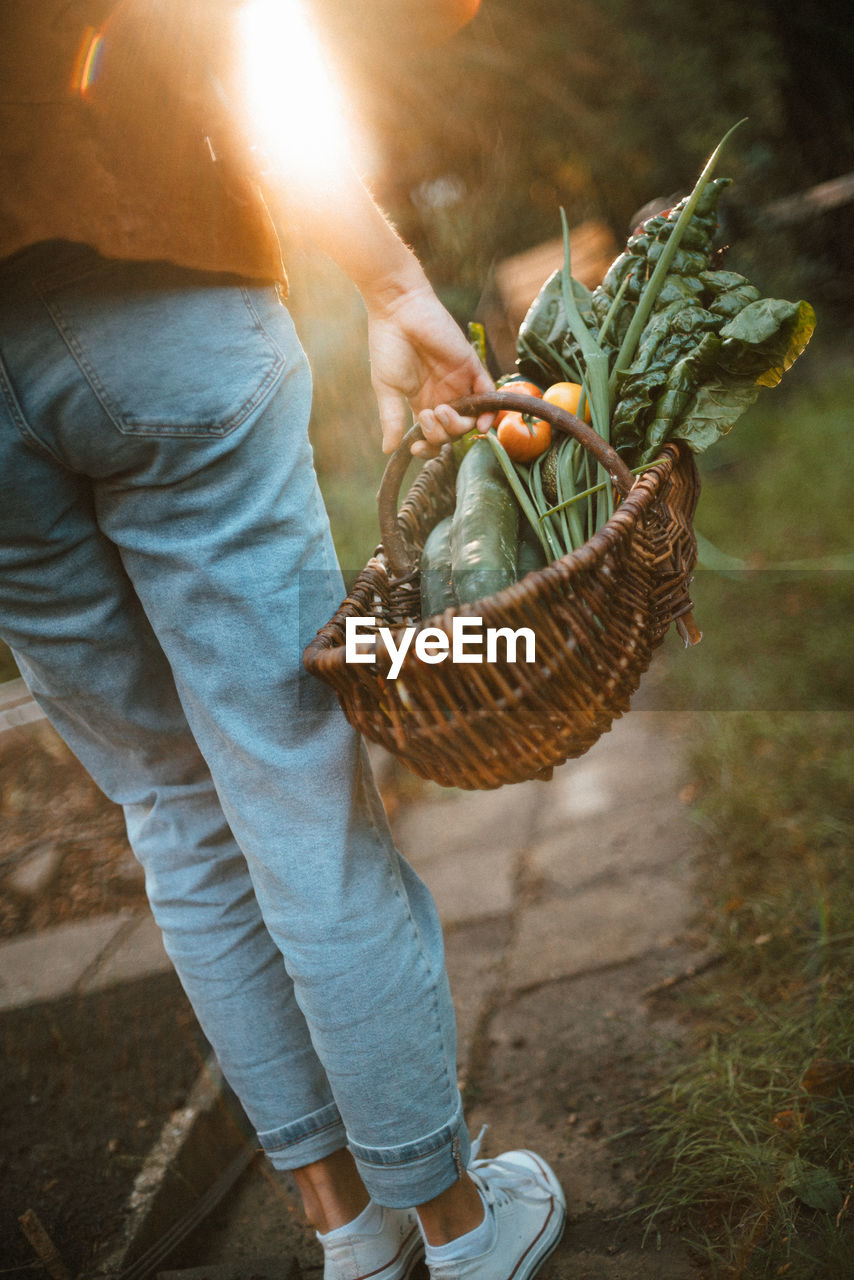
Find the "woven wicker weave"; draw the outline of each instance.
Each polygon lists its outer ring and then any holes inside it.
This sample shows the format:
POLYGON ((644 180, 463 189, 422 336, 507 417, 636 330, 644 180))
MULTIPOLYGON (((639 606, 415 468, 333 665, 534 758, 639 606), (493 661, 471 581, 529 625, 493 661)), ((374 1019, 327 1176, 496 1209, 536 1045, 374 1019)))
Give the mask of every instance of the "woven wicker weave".
POLYGON ((583 547, 488 598, 421 620, 417 562, 428 532, 454 505, 455 460, 451 446, 423 466, 395 518, 396 495, 409 460, 412 431, 389 463, 380 493, 382 545, 361 573, 341 607, 304 652, 306 669, 332 685, 350 722, 370 740, 380 743, 418 774, 446 786, 480 790, 549 775, 553 767, 586 752, 624 711, 671 623, 682 618, 681 629, 691 636, 689 581, 697 554, 691 523, 700 487, 691 452, 680 446, 665 446, 657 463, 636 480, 615 453, 576 417, 522 396, 504 393, 458 402, 461 411, 473 414, 501 406, 533 409, 576 437, 606 465, 622 498, 612 518, 583 547), (534 628, 537 662, 507 661, 500 645, 498 662, 422 664, 411 645, 397 679, 388 679, 390 660, 380 642, 373 664, 345 662, 345 630, 347 617, 373 617, 396 633, 409 624, 439 627, 450 635, 454 615, 481 617, 484 627, 534 628))

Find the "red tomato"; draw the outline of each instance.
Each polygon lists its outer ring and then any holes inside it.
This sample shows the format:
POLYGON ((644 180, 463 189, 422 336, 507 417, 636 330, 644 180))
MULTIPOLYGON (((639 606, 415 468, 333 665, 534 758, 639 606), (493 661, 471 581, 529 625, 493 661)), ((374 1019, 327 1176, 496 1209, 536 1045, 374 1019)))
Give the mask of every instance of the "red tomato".
POLYGON ((530 462, 546 451, 551 443, 551 428, 549 423, 540 419, 533 420, 529 423, 522 414, 514 411, 505 411, 497 428, 497 438, 513 461, 523 463, 530 462))
MULTIPOLYGON (((514 377, 504 382, 497 388, 499 392, 504 391, 533 396, 539 398, 544 397, 541 389, 531 382, 518 377, 514 377)), ((497 427, 509 410, 502 410, 496 415, 493 425, 497 427)))

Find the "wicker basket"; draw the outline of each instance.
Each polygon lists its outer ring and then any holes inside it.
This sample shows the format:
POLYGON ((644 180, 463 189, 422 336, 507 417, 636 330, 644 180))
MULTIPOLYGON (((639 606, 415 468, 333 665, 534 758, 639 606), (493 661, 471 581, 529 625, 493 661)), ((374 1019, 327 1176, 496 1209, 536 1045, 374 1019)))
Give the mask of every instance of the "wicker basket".
POLYGON ((586 752, 624 711, 671 623, 676 619, 686 641, 699 638, 690 615, 689 583, 697 552, 691 524, 700 488, 692 453, 682 446, 666 445, 656 463, 637 479, 595 432, 573 415, 526 396, 505 392, 458 401, 458 410, 471 416, 506 406, 550 418, 553 427, 573 434, 607 469, 622 499, 611 519, 580 548, 496 594, 429 619, 420 619, 419 555, 428 533, 455 505, 455 459, 450 445, 423 466, 398 512, 397 496, 419 428, 413 428, 386 468, 379 494, 381 545, 334 616, 304 651, 305 668, 334 687, 348 720, 370 740, 381 744, 419 775, 446 786, 480 790, 551 775, 553 767, 586 752), (410 646, 397 679, 388 678, 391 661, 380 641, 371 664, 345 661, 346 618, 374 617, 398 637, 404 625, 439 627, 450 636, 454 615, 481 617, 484 627, 534 628, 537 660, 424 664, 410 646))

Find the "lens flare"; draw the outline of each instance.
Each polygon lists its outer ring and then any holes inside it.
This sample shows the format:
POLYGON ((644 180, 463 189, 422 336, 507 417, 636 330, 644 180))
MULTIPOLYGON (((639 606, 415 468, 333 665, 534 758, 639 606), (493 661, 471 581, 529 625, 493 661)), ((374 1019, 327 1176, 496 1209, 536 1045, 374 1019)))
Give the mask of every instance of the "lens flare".
POLYGON ((268 163, 286 179, 321 179, 339 172, 350 152, 345 109, 326 66, 317 38, 300 6, 292 0, 254 0, 242 13, 240 26, 247 121, 251 137, 268 163))
POLYGON ((71 91, 85 97, 97 78, 98 64, 103 48, 103 33, 88 25, 85 30, 74 62, 71 81, 71 91))

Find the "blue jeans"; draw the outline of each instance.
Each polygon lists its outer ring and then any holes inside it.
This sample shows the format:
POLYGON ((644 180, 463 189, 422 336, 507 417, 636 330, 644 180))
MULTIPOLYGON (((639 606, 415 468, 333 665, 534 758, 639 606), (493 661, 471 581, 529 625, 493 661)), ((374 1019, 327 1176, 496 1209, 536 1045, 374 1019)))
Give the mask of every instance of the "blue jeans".
POLYGON ((296 1168, 349 1144, 371 1195, 398 1208, 427 1200, 455 1181, 470 1152, 456 1079, 456 1034, 437 915, 430 893, 393 846, 361 745, 328 689, 302 670, 302 647, 337 608, 342 587, 308 442, 311 377, 287 312, 273 287, 156 264, 112 263, 83 247, 47 243, 0 263, 0 625, 36 700, 105 793, 124 808, 131 845, 145 869, 148 895, 171 958, 207 1037, 276 1168, 296 1168))

